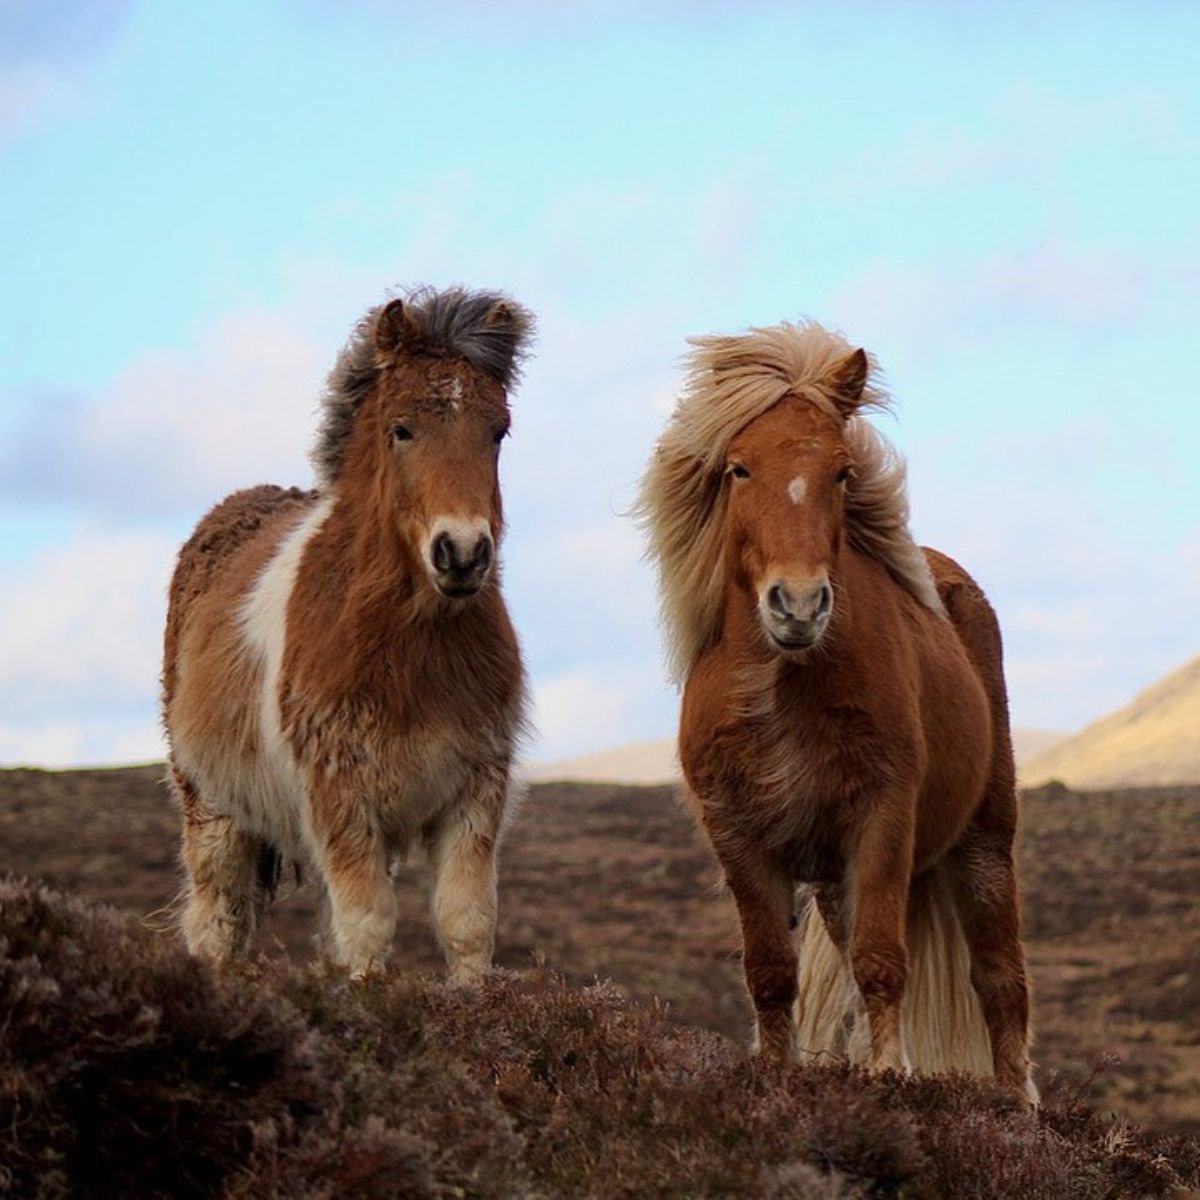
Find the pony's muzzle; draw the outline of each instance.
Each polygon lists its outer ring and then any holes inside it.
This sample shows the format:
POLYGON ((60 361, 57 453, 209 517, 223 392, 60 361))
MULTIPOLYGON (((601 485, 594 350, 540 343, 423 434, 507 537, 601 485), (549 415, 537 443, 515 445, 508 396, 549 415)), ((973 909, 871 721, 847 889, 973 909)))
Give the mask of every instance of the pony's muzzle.
POLYGON ((435 585, 444 596, 455 598, 470 596, 479 591, 491 573, 495 559, 495 546, 491 531, 485 520, 441 522, 432 531, 427 550, 430 573, 435 585))
POLYGON ((827 577, 823 576, 800 586, 779 578, 769 584, 760 597, 760 616, 767 634, 780 649, 797 650, 810 647, 818 641, 824 632, 833 609, 833 591, 827 577))

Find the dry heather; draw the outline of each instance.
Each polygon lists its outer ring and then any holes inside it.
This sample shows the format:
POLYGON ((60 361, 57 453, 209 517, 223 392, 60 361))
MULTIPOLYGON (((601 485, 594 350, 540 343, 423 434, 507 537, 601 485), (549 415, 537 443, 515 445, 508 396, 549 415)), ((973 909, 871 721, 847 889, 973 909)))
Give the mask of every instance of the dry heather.
POLYGON ((224 981, 114 912, 11 879, 0 884, 0 1194, 19 1196, 442 1197, 870 1196, 1075 1198, 1166 1195, 1200 1181, 1200 1144, 1105 1124, 1060 1094, 1037 1117, 1018 1110, 1005 1098, 971 1082, 870 1078, 836 1066, 765 1069, 720 1036, 668 1024, 659 1008, 630 1006, 608 985, 579 988, 547 972, 501 973, 479 993, 458 991, 426 978, 395 973, 355 986, 334 973, 267 962, 224 981))

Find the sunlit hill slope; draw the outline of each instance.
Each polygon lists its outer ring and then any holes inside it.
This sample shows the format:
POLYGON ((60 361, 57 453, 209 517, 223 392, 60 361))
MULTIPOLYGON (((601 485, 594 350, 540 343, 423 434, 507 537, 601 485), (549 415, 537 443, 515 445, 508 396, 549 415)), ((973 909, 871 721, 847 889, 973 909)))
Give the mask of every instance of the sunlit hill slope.
POLYGON ((1106 788, 1200 783, 1200 655, 1136 696, 1130 704, 1103 718, 1031 760, 1022 770, 1022 782, 1031 787, 1056 778, 1074 788, 1106 788))

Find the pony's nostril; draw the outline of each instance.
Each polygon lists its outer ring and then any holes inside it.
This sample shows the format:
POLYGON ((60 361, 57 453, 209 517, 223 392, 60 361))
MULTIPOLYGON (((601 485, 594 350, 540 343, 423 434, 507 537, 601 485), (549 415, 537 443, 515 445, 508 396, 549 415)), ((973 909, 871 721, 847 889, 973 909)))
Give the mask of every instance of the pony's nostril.
POLYGON ((475 570, 482 572, 490 566, 492 557, 492 540, 486 534, 480 537, 475 547, 470 566, 475 570))
POLYGON ((449 535, 444 532, 437 535, 433 543, 431 557, 434 568, 440 572, 449 571, 455 564, 454 544, 449 535))
POLYGON ((816 613, 817 619, 826 615, 831 611, 833 596, 831 586, 826 582, 821 588, 816 613))
POLYGON ((491 566, 495 555, 495 548, 491 534, 486 529, 480 534, 477 527, 469 529, 444 529, 437 533, 430 544, 429 555, 432 568, 439 576, 452 578, 462 582, 470 576, 483 576, 491 566))
POLYGON ((767 594, 767 605, 769 610, 773 615, 783 618, 789 617, 791 612, 788 602, 789 597, 782 585, 777 584, 771 586, 767 594))

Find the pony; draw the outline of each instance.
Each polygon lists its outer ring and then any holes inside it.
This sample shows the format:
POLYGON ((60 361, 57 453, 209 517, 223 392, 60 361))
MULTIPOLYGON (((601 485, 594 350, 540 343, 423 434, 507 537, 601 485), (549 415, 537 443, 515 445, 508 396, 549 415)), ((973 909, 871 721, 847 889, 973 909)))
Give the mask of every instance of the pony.
POLYGON ((286 862, 313 872, 324 887, 326 948, 356 977, 384 961, 398 920, 389 864, 419 847, 433 865, 432 914, 452 982, 474 983, 491 964, 496 916, 496 851, 509 806, 511 766, 525 718, 525 678, 519 646, 502 596, 497 552, 503 527, 497 460, 510 423, 508 399, 533 328, 531 315, 503 294, 419 289, 370 310, 357 324, 328 378, 312 460, 318 481, 313 491, 262 485, 230 495, 205 516, 181 550, 170 588, 162 680, 169 781, 183 816, 182 857, 187 873, 182 929, 189 951, 219 964, 247 952, 286 862))
POLYGON ((679 734, 685 800, 710 842, 740 915, 745 980, 756 1013, 754 1051, 776 1058, 839 1054, 872 1070, 964 1071, 993 1077, 1031 1104, 1038 1102, 1028 1057, 1029 1004, 1013 848, 1018 813, 999 624, 979 585, 949 556, 917 546, 909 532, 904 462, 863 415, 889 404, 873 358, 814 322, 784 323, 735 335, 692 338, 685 386, 643 478, 635 508, 657 568, 669 666, 683 689, 679 734))

